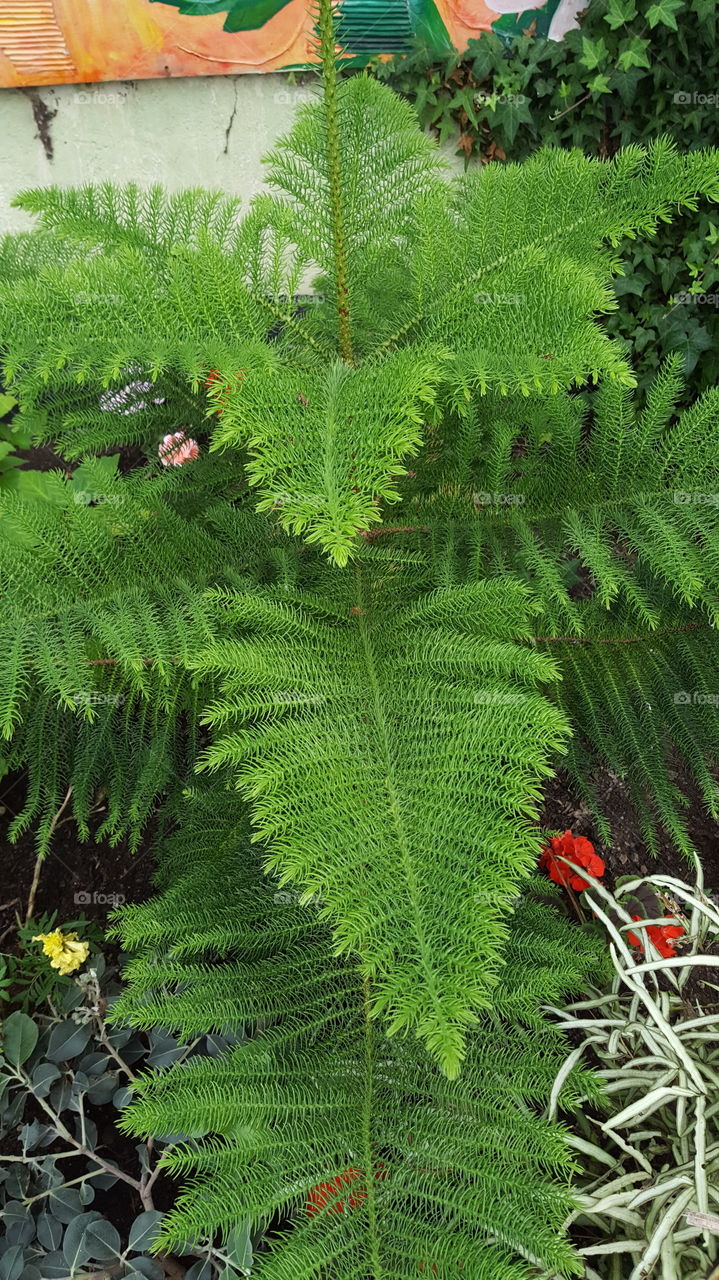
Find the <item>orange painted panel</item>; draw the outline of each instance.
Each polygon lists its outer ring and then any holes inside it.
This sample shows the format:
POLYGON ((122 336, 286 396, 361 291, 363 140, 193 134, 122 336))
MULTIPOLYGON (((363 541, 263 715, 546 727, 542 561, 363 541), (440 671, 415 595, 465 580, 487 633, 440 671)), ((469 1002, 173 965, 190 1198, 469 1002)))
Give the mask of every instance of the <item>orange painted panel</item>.
MULTIPOLYGON (((305 66, 313 60, 310 44, 313 26, 309 0, 0 0, 0 85, 8 87, 92 81, 270 71, 305 66)), ((467 41, 498 24, 503 31, 511 30, 518 0, 390 0, 378 5, 376 0, 340 0, 341 16, 351 34, 347 47, 358 57, 395 50, 419 30, 445 51, 466 48, 467 41)), ((582 0, 528 0, 532 6, 516 17, 519 29, 533 19, 540 34, 566 9, 575 12, 582 0)))

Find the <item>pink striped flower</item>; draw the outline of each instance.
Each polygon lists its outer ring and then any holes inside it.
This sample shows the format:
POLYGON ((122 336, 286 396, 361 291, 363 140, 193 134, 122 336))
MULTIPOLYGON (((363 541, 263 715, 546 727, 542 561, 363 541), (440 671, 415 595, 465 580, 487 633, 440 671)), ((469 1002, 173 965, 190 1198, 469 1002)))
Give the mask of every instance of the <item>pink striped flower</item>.
POLYGON ((199 445, 194 439, 188 438, 182 430, 171 434, 165 435, 159 447, 158 451, 161 463, 165 466, 179 466, 196 459, 199 455, 199 445))

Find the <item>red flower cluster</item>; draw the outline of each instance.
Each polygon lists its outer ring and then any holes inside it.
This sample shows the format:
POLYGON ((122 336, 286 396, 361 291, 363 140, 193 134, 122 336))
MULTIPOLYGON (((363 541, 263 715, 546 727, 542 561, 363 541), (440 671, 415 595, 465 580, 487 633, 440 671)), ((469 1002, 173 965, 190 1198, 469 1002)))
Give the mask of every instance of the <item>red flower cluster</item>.
MULTIPOLYGON (((680 925, 661 924, 663 925, 649 925, 646 930, 652 943, 663 958, 670 958, 676 955, 673 940, 683 936, 686 930, 680 925)), ((630 944, 644 951, 644 947, 640 937, 632 932, 627 932, 627 938, 630 944)), ((641 916, 632 914, 632 919, 636 921, 642 920, 641 916)))
MULTIPOLYGON (((347 1199, 334 1200, 335 1196, 347 1186, 363 1176, 359 1169, 351 1167, 330 1181, 315 1186, 309 1193, 306 1209, 309 1216, 313 1216, 327 1207, 327 1213, 338 1214, 344 1212, 345 1204, 351 1209, 358 1207, 368 1197, 365 1189, 355 1188, 347 1199)), ((387 1174, 387 1170, 385 1164, 380 1164, 375 1173, 375 1181, 385 1181, 387 1174)))
POLYGON ((588 887, 589 882, 560 859, 564 857, 585 868, 594 878, 599 878, 604 874, 605 864, 602 858, 595 853, 592 843, 583 836, 575 836, 568 830, 560 837, 553 837, 548 845, 543 846, 539 865, 549 876, 554 883, 573 889, 578 892, 588 887))

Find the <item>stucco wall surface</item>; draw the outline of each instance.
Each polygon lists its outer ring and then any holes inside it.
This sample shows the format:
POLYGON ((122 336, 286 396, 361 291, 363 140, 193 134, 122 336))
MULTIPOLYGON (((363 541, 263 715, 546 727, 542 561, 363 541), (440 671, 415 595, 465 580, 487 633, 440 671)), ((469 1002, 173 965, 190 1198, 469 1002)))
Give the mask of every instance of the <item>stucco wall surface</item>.
POLYGON ((261 157, 290 125, 297 106, 315 96, 310 86, 290 85, 286 76, 272 74, 157 80, 0 90, 0 231, 17 230, 30 224, 26 214, 9 206, 16 193, 25 188, 51 184, 76 185, 90 182, 135 180, 144 185, 158 181, 171 190, 194 185, 217 188, 249 199, 262 185, 261 157))

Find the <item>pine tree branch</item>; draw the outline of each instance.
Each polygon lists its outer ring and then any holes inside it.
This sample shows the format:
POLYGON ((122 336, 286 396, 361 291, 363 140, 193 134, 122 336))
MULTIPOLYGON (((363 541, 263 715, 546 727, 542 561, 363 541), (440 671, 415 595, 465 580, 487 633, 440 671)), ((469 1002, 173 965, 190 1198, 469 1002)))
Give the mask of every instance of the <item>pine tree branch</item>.
POLYGON ((323 72, 324 101, 326 118, 329 194, 335 262, 335 279, 339 328, 340 350, 343 360, 352 364, 352 355, 347 258, 344 221, 337 98, 337 73, 335 39, 335 23, 332 0, 319 0, 319 13, 320 50, 323 72))

